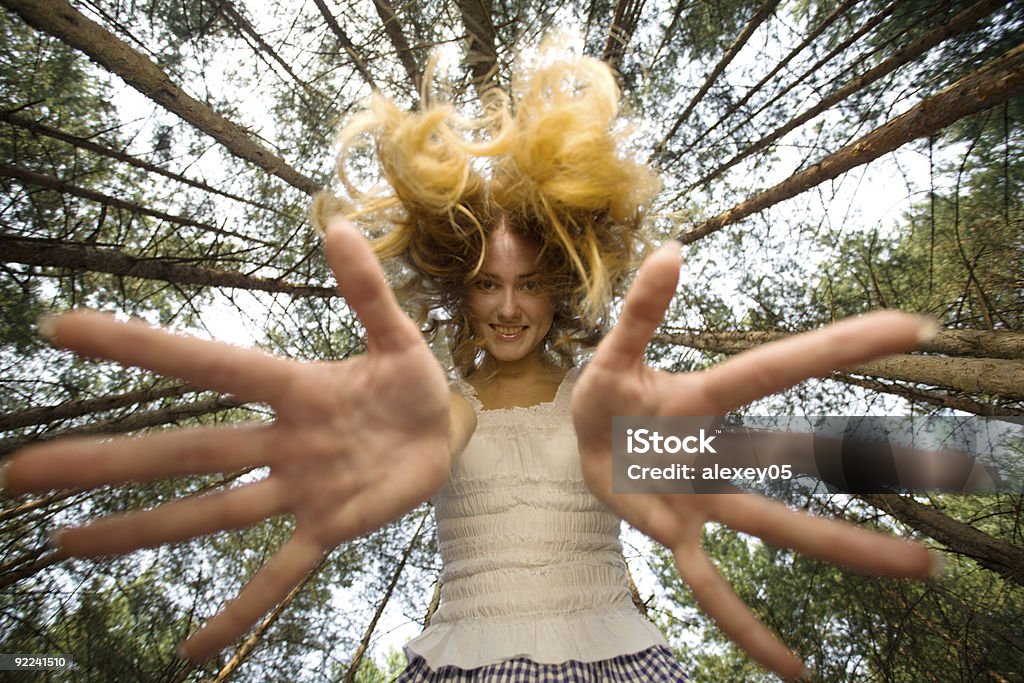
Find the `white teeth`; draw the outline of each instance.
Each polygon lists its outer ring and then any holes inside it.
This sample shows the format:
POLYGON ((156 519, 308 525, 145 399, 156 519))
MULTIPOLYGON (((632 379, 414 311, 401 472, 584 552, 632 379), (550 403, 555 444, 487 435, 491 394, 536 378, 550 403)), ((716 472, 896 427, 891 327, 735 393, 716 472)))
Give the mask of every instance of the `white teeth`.
POLYGON ((494 325, 492 326, 499 334, 506 335, 512 335, 516 334, 521 331, 526 329, 526 326, 510 326, 494 325))

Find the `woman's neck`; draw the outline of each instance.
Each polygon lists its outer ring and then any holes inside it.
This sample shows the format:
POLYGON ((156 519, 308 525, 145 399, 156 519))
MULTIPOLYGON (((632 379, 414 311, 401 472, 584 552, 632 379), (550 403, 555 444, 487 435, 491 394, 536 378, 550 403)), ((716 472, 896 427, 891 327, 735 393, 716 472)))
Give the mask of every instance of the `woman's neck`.
POLYGON ((535 358, 532 354, 515 361, 498 361, 488 356, 480 369, 468 378, 485 409, 498 409, 516 406, 525 407, 552 401, 565 374, 565 369, 546 361, 540 353, 535 358))

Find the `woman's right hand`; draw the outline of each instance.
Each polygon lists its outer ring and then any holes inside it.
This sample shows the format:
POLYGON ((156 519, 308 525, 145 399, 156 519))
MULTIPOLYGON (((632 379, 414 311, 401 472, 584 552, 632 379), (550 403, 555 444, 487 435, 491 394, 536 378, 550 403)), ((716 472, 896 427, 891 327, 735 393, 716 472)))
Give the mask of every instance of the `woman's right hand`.
POLYGON ((138 437, 72 438, 26 448, 11 456, 4 473, 6 489, 13 494, 66 488, 87 489, 104 485, 269 466, 269 477, 234 489, 172 502, 153 509, 101 519, 82 527, 60 530, 54 541, 67 556, 99 557, 187 539, 216 531, 244 527, 278 514, 291 513, 297 522, 291 539, 255 575, 237 597, 182 645, 182 653, 192 660, 206 659, 237 639, 300 582, 331 547, 393 521, 429 497, 446 481, 451 462, 450 409, 457 414, 442 370, 413 323, 400 309, 368 244, 355 228, 340 219, 327 230, 324 247, 341 292, 366 329, 368 353, 339 362, 299 362, 240 347, 169 333, 138 322, 120 322, 105 314, 77 310, 49 321, 42 327, 55 344, 90 357, 110 360, 182 379, 197 387, 233 394, 242 401, 268 403, 277 414, 274 423, 173 430, 138 437))

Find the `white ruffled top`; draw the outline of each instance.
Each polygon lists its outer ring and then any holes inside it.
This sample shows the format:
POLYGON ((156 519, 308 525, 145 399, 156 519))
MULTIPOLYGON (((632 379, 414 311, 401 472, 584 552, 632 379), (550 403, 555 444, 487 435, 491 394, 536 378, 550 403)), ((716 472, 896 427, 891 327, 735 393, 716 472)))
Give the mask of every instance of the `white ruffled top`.
POLYGON ((440 552, 443 561, 441 600, 428 628, 406 645, 406 655, 423 657, 432 669, 450 665, 470 669, 521 656, 540 663, 603 660, 667 644, 659 630, 636 610, 631 598, 619 540, 620 520, 589 492, 583 481, 570 409, 570 397, 579 369, 568 372, 553 401, 526 408, 484 410, 469 384, 457 380, 456 386, 478 410, 478 428, 461 456, 454 462, 449 481, 434 499, 440 552))

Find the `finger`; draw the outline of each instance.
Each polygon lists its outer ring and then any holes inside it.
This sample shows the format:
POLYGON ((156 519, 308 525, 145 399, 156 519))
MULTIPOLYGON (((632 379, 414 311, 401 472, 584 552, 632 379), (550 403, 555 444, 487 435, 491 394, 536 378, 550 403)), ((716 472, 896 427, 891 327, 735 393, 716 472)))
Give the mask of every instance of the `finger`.
POLYGON ((285 500, 276 481, 268 479, 225 491, 180 500, 151 509, 101 519, 82 527, 63 529, 54 535, 53 541, 65 555, 77 557, 96 557, 128 553, 138 549, 182 541, 218 531, 243 528, 285 511, 285 500))
POLYGON ((136 320, 125 322, 116 320, 112 315, 92 311, 78 310, 47 320, 40 327, 40 331, 54 343, 88 357, 115 361, 124 365, 145 368, 161 375, 180 378, 198 387, 233 394, 245 402, 271 402, 292 375, 291 362, 256 350, 169 332, 136 320))
POLYGON ((254 576, 234 600, 182 644, 179 650, 182 656, 197 662, 209 658, 240 637, 265 614, 286 597, 292 589, 299 585, 323 556, 323 549, 296 533, 254 576))
POLYGON ((926 548, 892 536, 863 529, 841 521, 820 518, 790 509, 782 503, 753 495, 735 495, 715 507, 713 518, 738 531, 756 536, 775 546, 791 548, 814 558, 842 565, 859 572, 891 577, 927 577, 933 569, 930 555, 926 548))
POLYGON ((681 576, 688 585, 701 608, 711 617, 722 631, 756 661, 784 678, 795 678, 804 674, 805 668, 801 661, 767 628, 753 614, 720 574, 697 544, 681 546, 673 551, 681 576))
POLYGON ((626 296, 618 322, 606 336, 597 349, 591 362, 610 369, 627 369, 642 361, 645 349, 655 330, 661 322, 676 289, 679 271, 679 242, 672 241, 666 243, 645 260, 626 296))
POLYGON ((368 339, 376 349, 383 351, 400 351, 421 342, 421 337, 415 326, 399 306, 392 291, 387 283, 381 266, 365 238, 349 222, 334 218, 325 233, 325 250, 328 262, 338 282, 338 289, 356 313, 367 332, 368 339))
POLYGON ((137 437, 121 437, 105 440, 92 437, 71 438, 24 448, 11 456, 5 472, 5 488, 11 493, 41 492, 66 488, 78 489, 187 475, 226 472, 269 464, 276 454, 270 426, 204 428, 165 432, 137 437))
POLYGON ((934 332, 935 324, 932 320, 895 311, 881 311, 845 320, 822 329, 769 343, 744 352, 701 375, 706 395, 716 405, 715 413, 726 412, 768 395, 784 390, 808 378, 826 375, 832 371, 882 356, 914 348, 924 336, 934 332))

